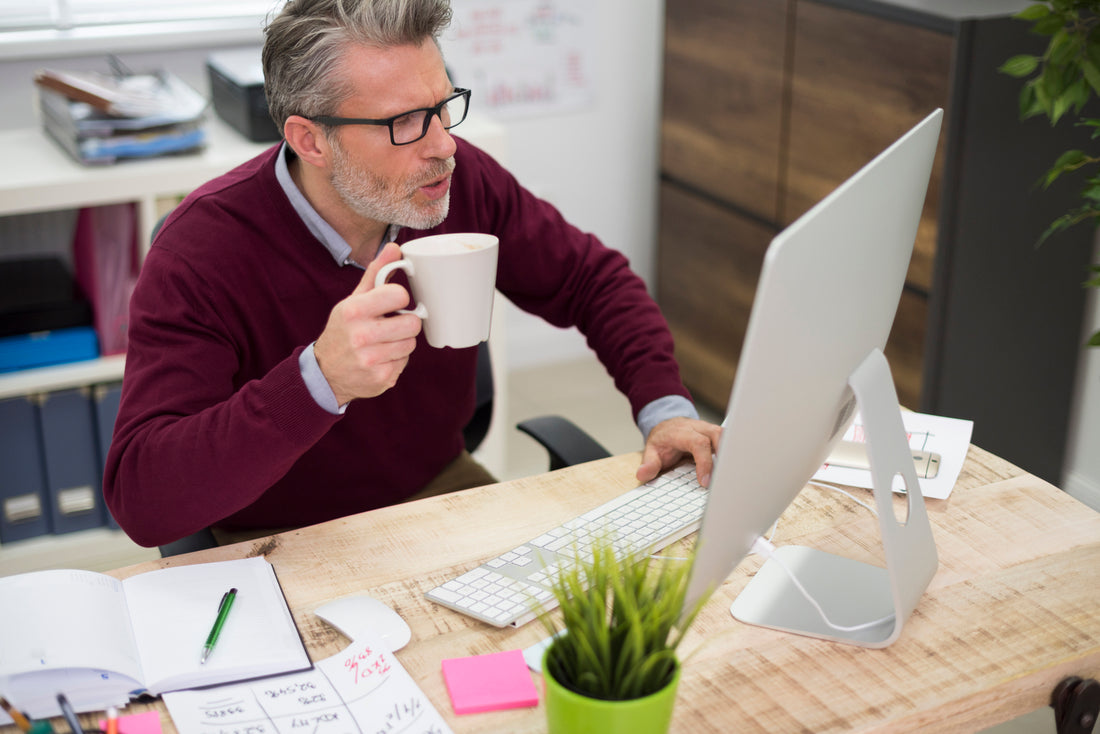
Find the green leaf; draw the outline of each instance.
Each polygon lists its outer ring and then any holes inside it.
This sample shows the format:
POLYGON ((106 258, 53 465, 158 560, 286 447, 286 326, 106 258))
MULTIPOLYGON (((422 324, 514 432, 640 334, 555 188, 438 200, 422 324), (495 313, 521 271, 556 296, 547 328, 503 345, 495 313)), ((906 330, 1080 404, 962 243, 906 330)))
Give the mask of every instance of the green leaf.
POLYGON ((1043 184, 1045 188, 1050 186, 1062 173, 1075 170, 1091 160, 1082 150, 1070 150, 1061 154, 1046 174, 1043 184))
POLYGON ((1042 73, 1039 78, 1039 87, 1036 91, 1043 90, 1050 100, 1055 100, 1063 94, 1068 86, 1068 82, 1065 77, 1063 69, 1048 64, 1043 67, 1042 73))
POLYGON ((1054 99, 1052 111, 1050 117, 1052 125, 1056 124, 1068 110, 1072 107, 1073 103, 1070 93, 1067 91, 1059 95, 1054 99))
POLYGON ((1100 209, 1086 206, 1074 210, 1055 219, 1040 236, 1036 246, 1042 245, 1048 239, 1054 235, 1080 223, 1088 219, 1095 219, 1100 218, 1100 209))
POLYGON ((1035 103, 1049 119, 1053 110, 1053 106, 1052 102, 1053 98, 1048 90, 1048 86, 1045 80, 1045 75, 1037 78, 1032 81, 1032 89, 1035 96, 1035 103))
POLYGON ((1081 195, 1086 201, 1092 202, 1092 207, 1096 207, 1100 202, 1100 182, 1093 178, 1086 187, 1082 190, 1081 195))
POLYGON ((1036 94, 1034 82, 1030 82, 1022 88, 1019 99, 1019 119, 1024 120, 1036 116, 1045 114, 1043 107, 1038 101, 1036 94))
MULTIPOLYGON (((1064 27, 1050 38, 1046 55, 1047 63, 1059 67, 1065 66, 1074 60, 1081 46, 1081 39, 1064 27)), ((1074 71, 1071 76, 1077 75, 1074 71)))
POLYGON ((1095 332, 1089 340, 1088 339, 1087 345, 1091 347, 1100 347, 1100 331, 1095 332))
POLYGON ((998 70, 1003 73, 1016 78, 1022 78, 1028 76, 1038 68, 1039 64, 1039 57, 1031 55, 1018 55, 1010 58, 1004 62, 998 70))
POLYGON ((1073 108, 1075 115, 1079 115, 1082 109, 1089 99, 1090 95, 1090 87, 1083 77, 1077 79, 1071 86, 1067 93, 1067 97, 1073 108))
POLYGON ((1100 95, 1100 69, 1095 62, 1090 59, 1085 59, 1081 61, 1081 72, 1083 78, 1093 93, 1100 95))
POLYGON ((1040 236, 1036 244, 1037 247, 1042 245, 1051 237, 1070 226, 1073 218, 1068 214, 1060 217, 1050 224, 1040 236))
POLYGON ((1014 17, 1021 20, 1030 21, 1035 21, 1048 16, 1051 12, 1049 6, 1042 4, 1034 4, 1017 13, 1014 17))
POLYGON ((1032 32, 1040 35, 1051 36, 1055 34, 1065 26, 1066 21, 1064 17, 1055 13, 1051 13, 1045 17, 1038 19, 1031 28, 1032 32))

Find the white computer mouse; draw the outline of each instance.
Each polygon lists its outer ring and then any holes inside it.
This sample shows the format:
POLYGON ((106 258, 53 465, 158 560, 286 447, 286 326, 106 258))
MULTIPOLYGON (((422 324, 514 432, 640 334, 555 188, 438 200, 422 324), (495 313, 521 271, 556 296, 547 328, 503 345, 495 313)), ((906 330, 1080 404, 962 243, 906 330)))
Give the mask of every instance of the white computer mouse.
POLYGON ((411 630, 406 622, 390 607, 381 601, 365 595, 351 595, 328 602, 315 610, 315 614, 334 627, 351 640, 355 641, 372 637, 379 638, 394 652, 405 646, 411 640, 411 630))

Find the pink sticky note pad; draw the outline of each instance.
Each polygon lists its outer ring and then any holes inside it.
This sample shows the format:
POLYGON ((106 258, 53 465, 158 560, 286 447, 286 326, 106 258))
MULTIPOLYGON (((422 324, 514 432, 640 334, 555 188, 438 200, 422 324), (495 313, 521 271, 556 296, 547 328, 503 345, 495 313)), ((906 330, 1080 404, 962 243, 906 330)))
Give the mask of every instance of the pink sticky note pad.
POLYGON ((538 705, 538 694, 520 649, 504 652, 442 660, 443 676, 456 714, 463 714, 522 707, 532 707, 538 705))
MULTIPOLYGON (((162 734, 159 711, 151 710, 146 712, 119 717, 119 734, 162 734)), ((99 728, 105 732, 107 728, 107 719, 99 719, 99 728)))

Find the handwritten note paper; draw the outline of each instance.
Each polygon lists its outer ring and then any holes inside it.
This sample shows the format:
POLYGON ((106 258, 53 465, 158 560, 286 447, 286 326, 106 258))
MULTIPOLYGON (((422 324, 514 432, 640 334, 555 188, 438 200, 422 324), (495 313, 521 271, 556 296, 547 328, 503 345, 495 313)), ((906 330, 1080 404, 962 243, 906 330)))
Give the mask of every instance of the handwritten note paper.
POLYGON ((312 734, 343 734, 348 731, 366 734, 451 734, 451 730, 405 669, 378 639, 358 640, 341 652, 316 664, 313 670, 227 686, 165 694, 163 698, 180 734, 277 734, 295 731, 312 734))

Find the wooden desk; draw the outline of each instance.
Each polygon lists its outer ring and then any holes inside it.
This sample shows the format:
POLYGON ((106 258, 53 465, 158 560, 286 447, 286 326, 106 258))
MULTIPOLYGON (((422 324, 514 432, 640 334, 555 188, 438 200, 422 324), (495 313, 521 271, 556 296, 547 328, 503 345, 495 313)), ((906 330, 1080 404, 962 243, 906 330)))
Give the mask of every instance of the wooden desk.
MULTIPOLYGON (((870 650, 751 627, 733 620, 727 607, 761 562, 755 558, 744 561, 709 603, 685 644, 685 652, 698 649, 685 665, 672 725, 673 732, 972 732, 1048 705, 1052 689, 1065 675, 1100 676, 1100 515, 1056 488, 979 449, 973 448, 951 499, 928 502, 941 566, 897 643, 884 650, 870 650)), ((633 486, 638 455, 625 455, 553 473, 380 510, 261 540, 119 569, 119 578, 162 566, 264 554, 274 564, 311 656, 316 660, 340 651, 348 642, 312 613, 321 604, 347 594, 368 593, 391 604, 411 625, 414 640, 396 655, 457 732, 545 732, 543 707, 454 717, 440 671, 441 659, 525 647, 544 636, 537 621, 520 629, 494 629, 426 601, 424 591, 633 486)), ((775 538, 778 544, 801 543, 867 561, 881 555, 876 519, 843 496, 808 487, 784 515, 775 538)), ((166 732, 175 731, 166 714, 162 717, 166 732)))

